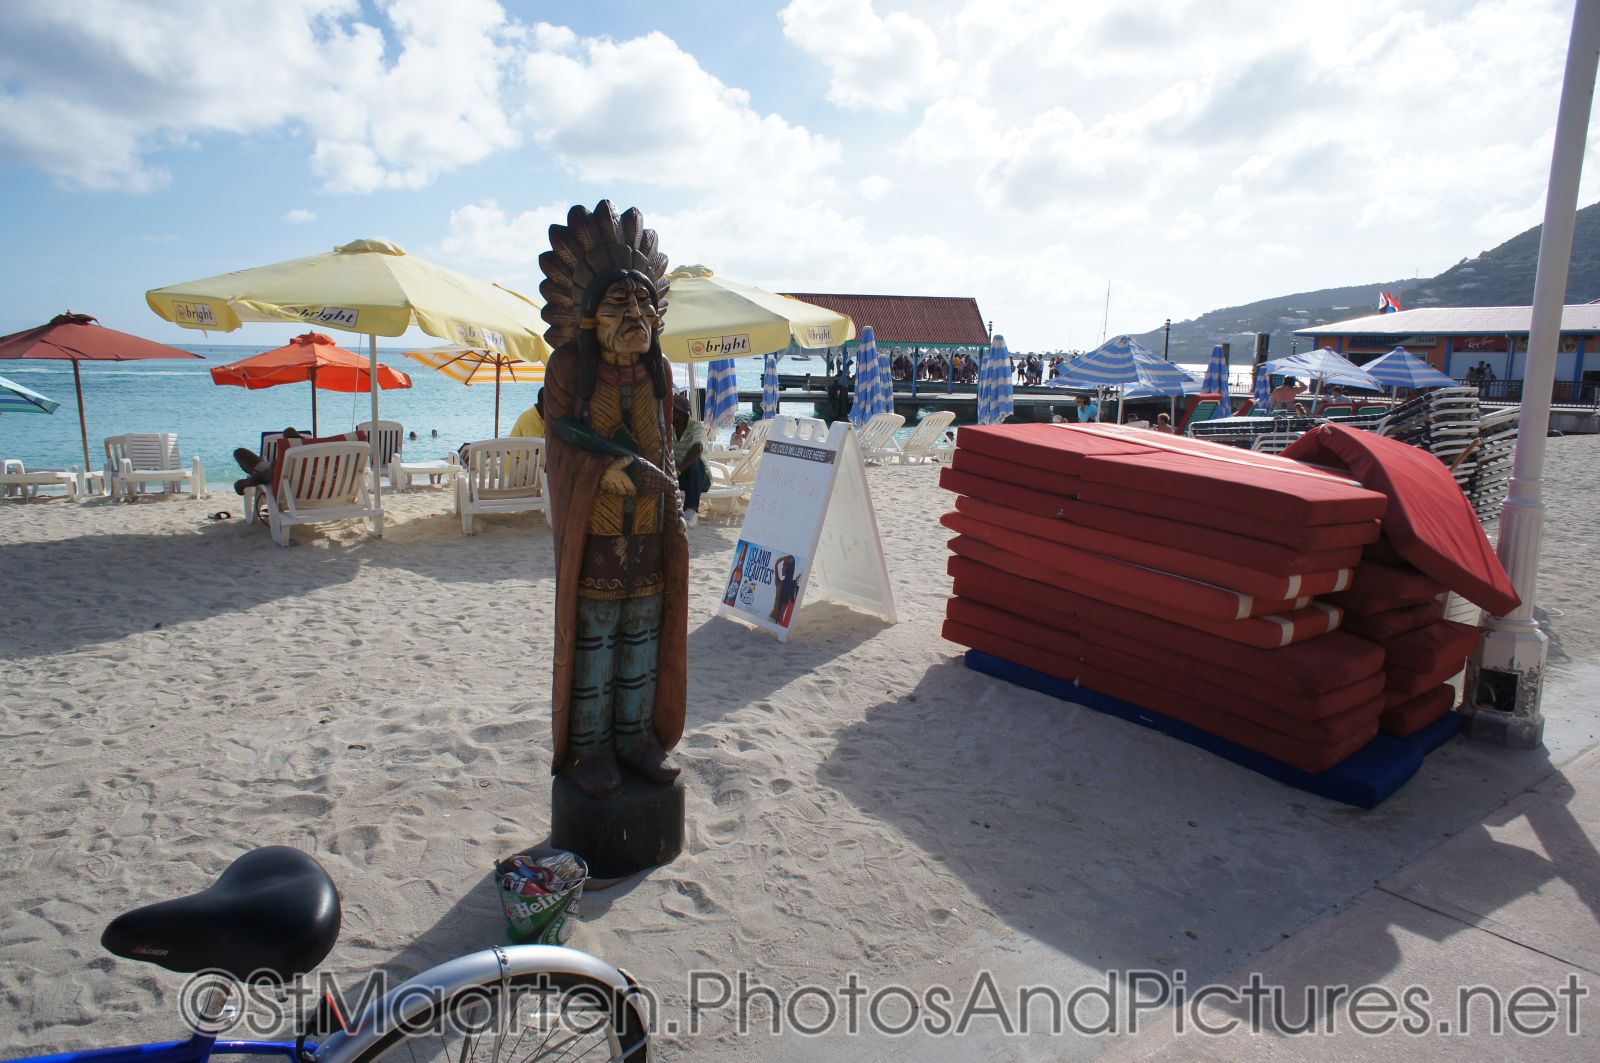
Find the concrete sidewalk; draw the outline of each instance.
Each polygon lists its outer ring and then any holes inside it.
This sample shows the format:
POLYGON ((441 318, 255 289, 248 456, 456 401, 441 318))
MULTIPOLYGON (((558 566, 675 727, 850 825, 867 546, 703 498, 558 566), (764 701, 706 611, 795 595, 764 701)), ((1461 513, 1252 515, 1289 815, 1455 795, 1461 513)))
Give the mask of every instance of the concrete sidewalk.
POLYGON ((1252 1060, 1331 1061, 1594 1061, 1600 1058, 1600 749, 1590 749, 1480 821, 1226 977, 1203 1003, 1193 1000, 1199 986, 1187 986, 1188 1006, 1147 1014, 1144 1032, 1116 1045, 1103 1060, 1199 1063, 1252 1060), (1197 1021, 1217 1032, 1196 1032, 1197 1021))

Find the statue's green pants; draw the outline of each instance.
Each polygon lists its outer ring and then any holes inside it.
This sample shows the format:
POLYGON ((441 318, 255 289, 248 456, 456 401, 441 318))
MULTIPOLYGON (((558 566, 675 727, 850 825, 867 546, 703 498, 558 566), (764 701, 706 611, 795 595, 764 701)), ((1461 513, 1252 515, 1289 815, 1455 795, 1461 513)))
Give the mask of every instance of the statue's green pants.
POLYGON ((580 597, 577 603, 577 627, 574 677, 569 712, 569 743, 578 754, 615 741, 616 750, 623 753, 643 747, 653 735, 658 649, 663 611, 661 593, 625 599, 593 599, 580 597))

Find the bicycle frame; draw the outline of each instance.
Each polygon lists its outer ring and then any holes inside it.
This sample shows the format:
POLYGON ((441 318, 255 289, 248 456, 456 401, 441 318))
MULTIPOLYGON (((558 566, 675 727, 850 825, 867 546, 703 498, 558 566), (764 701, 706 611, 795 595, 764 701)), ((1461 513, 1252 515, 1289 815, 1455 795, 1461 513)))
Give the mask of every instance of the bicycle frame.
MULTIPOLYGON (((308 1042, 303 1049, 319 1063, 344 1063, 364 1051, 397 1022, 403 1022, 432 1002, 461 989, 530 974, 562 974, 585 977, 610 988, 630 1007, 638 986, 627 974, 594 956, 561 946, 525 945, 492 948, 455 958, 428 970, 392 990, 365 1012, 347 1031, 336 1031, 319 1046, 308 1042)), ((79 1051, 16 1059, 10 1063, 204 1063, 214 1056, 283 1056, 290 1063, 298 1063, 295 1041, 274 1042, 218 1039, 215 1034, 193 1033, 188 1040, 79 1051)))
MULTIPOLYGON (((214 1055, 257 1056, 282 1056, 295 1063, 296 1042, 274 1042, 219 1040, 215 1036, 196 1032, 188 1040, 71 1052, 18 1059, 12 1063, 204 1063, 214 1055)), ((309 1043, 305 1046, 308 1052, 315 1052, 316 1046, 309 1043)))

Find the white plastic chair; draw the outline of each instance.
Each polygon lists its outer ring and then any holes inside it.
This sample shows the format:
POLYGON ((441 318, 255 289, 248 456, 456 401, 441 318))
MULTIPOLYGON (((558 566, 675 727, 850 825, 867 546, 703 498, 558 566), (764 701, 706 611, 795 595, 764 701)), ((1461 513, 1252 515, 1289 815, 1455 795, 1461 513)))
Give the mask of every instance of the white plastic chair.
POLYGON ((194 497, 207 497, 207 490, 203 465, 196 457, 186 469, 183 464, 177 435, 173 433, 135 433, 104 439, 107 462, 104 477, 111 497, 131 501, 150 483, 163 483, 167 493, 178 493, 181 484, 188 482, 194 497))
POLYGON ((737 511, 749 499, 758 474, 768 435, 773 422, 770 418, 756 423, 747 439, 747 448, 737 453, 737 461, 723 461, 706 459, 705 463, 712 480, 711 486, 700 494, 701 509, 737 511))
POLYGON ((1296 432, 1276 432, 1259 434, 1252 442, 1251 449, 1258 452, 1273 454, 1281 453, 1297 440, 1304 433, 1296 432))
POLYGON ((474 515, 543 511, 549 523, 548 494, 543 460, 544 440, 540 438, 498 438, 471 443, 466 447, 464 468, 455 481, 456 512, 461 518, 464 535, 472 536, 474 515))
POLYGON ((276 490, 269 486, 261 489, 274 542, 283 547, 290 545, 291 528, 296 525, 364 518, 375 531, 379 513, 376 495, 376 476, 369 467, 370 447, 366 443, 341 441, 296 446, 285 455, 282 474, 276 490))
POLYGON ((89 493, 92 483, 101 477, 98 473, 84 474, 75 465, 69 470, 37 470, 29 472, 21 460, 9 459, 0 464, 0 496, 21 498, 27 502, 37 497, 40 488, 61 486, 65 487, 69 498, 76 501, 81 495, 89 493))
POLYGON ((857 429, 858 442, 865 461, 888 461, 899 457, 901 449, 894 439, 894 434, 905 424, 905 416, 893 413, 882 413, 873 416, 866 424, 857 429))
POLYGON ((939 411, 923 417, 910 437, 900 447, 899 461, 903 464, 917 464, 940 460, 940 444, 944 441, 944 433, 956 417, 952 411, 939 411))

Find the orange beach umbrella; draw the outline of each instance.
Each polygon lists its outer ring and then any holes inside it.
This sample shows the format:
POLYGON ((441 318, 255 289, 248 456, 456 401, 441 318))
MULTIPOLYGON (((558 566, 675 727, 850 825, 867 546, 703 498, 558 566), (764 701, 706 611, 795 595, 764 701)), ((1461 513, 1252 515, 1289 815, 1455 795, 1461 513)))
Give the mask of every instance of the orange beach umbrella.
MULTIPOLYGON (((309 382, 312 387, 312 435, 318 435, 316 397, 318 389, 347 393, 367 392, 371 387, 369 359, 338 347, 330 336, 318 333, 308 333, 296 337, 283 347, 261 353, 233 363, 211 369, 214 384, 260 389, 284 384, 309 382)), ((409 388, 413 385, 409 375, 380 364, 377 368, 377 386, 384 390, 409 388)))

